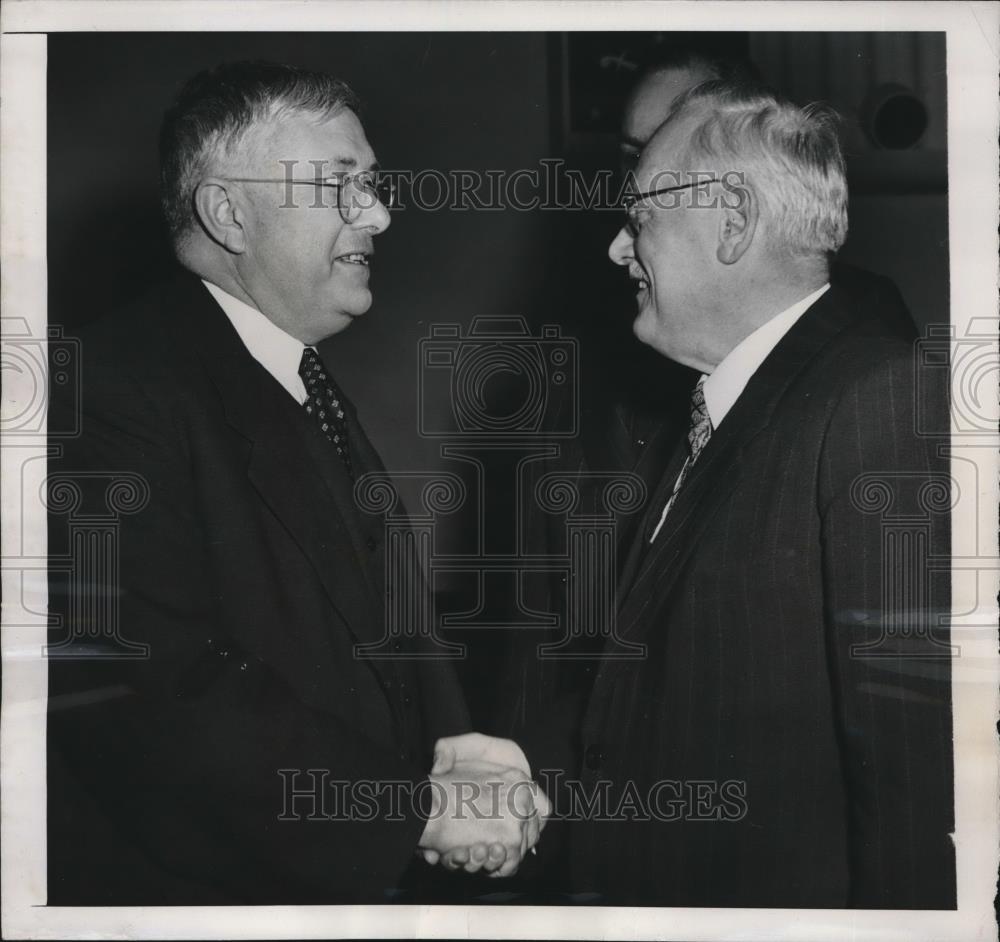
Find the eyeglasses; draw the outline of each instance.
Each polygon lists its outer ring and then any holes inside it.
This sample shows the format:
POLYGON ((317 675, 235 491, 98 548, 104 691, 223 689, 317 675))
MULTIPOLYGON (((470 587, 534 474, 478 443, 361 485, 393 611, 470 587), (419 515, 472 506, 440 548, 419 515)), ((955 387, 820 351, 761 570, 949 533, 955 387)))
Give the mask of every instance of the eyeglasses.
MULTIPOLYGON (((306 185, 336 190, 337 207, 343 221, 347 224, 353 224, 366 209, 370 209, 380 202, 387 210, 395 206, 396 188, 391 178, 372 171, 363 171, 355 173, 341 173, 322 178, 307 180, 268 178, 225 178, 233 182, 254 183, 279 183, 287 186, 306 185)), ((326 204, 312 204, 318 206, 326 204)))
POLYGON ((713 177, 681 185, 677 185, 634 194, 626 194, 621 201, 622 208, 627 212, 631 211, 638 202, 642 200, 666 193, 677 191, 719 182, 718 178, 713 177))
POLYGON ((634 238, 638 230, 633 217, 633 212, 640 201, 667 193, 693 188, 719 182, 718 178, 713 177, 690 183, 661 188, 649 191, 625 195, 621 201, 621 205, 626 215, 626 221, 625 226, 634 238))

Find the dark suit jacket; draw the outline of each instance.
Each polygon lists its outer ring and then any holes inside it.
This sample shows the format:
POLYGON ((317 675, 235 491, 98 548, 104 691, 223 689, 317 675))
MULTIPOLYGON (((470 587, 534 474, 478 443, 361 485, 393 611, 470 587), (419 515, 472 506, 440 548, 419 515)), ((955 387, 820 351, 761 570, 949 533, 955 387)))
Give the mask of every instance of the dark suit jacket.
MULTIPOLYGON (((50 474, 69 476, 82 491, 75 517, 107 511, 104 494, 110 474, 148 482, 148 506, 117 517, 117 575, 99 568, 96 553, 85 551, 70 581, 56 573, 68 526, 65 507, 51 500, 51 608, 63 621, 52 632, 53 642, 71 640, 50 657, 49 758, 49 904, 255 903, 388 901, 396 897, 426 820, 408 799, 397 803, 387 790, 359 800, 360 820, 315 820, 338 812, 332 782, 419 783, 427 776, 434 738, 468 729, 465 707, 451 672, 440 661, 358 659, 354 645, 384 638, 383 521, 359 512, 341 459, 289 395, 248 353, 230 323, 198 279, 185 273, 130 308, 82 331, 82 432, 50 466, 50 474), (311 790, 304 770, 329 770, 325 797, 286 804, 291 788, 311 790), (150 646, 147 658, 125 658, 107 637, 117 602, 119 633, 126 641, 150 646)), ((383 468, 349 406, 350 443, 358 474, 383 468)), ((73 408, 56 396, 53 410, 73 408)), ((404 640, 399 653, 414 653, 404 640)))
MULTIPOLYGON (((683 447, 689 424, 689 397, 699 373, 667 359, 631 338, 628 369, 617 368, 611 379, 592 369, 584 373, 580 403, 568 397, 561 400, 557 426, 570 426, 568 410, 579 409, 579 433, 575 439, 559 441, 557 458, 535 465, 534 482, 549 471, 575 475, 580 494, 578 513, 600 515, 604 510, 599 496, 604 483, 593 478, 594 471, 633 475, 645 489, 644 508, 648 508, 672 457, 683 447)), ((509 635, 497 709, 497 729, 509 736, 532 724, 533 718, 568 708, 567 695, 575 693, 581 711, 582 700, 593 681, 595 662, 568 658, 543 661, 536 657, 539 637, 523 632, 509 635)), ((897 286, 886 277, 836 261, 831 265, 830 280, 851 308, 896 325, 902 334, 912 334, 915 327, 897 286)), ((565 552, 565 522, 562 516, 542 513, 536 502, 528 504, 524 525, 528 552, 533 555, 558 555, 565 552)), ((566 582, 560 574, 527 577, 523 589, 527 604, 536 610, 566 613, 566 582)), ((616 514, 616 564, 619 578, 644 517, 642 509, 616 514)), ((601 638, 577 638, 573 644, 573 653, 588 655, 600 653, 601 638)), ((561 633, 552 631, 548 641, 560 640, 561 633)), ((591 349, 591 360, 601 351, 591 349)))
POLYGON ((920 631, 949 611, 948 571, 931 572, 925 555, 948 560, 949 516, 930 497, 936 484, 947 488, 941 441, 918 430, 917 415, 934 430, 948 429, 946 385, 916 379, 913 327, 894 310, 863 302, 836 283, 789 332, 763 364, 701 453, 653 547, 645 545, 685 458, 680 445, 663 475, 627 563, 619 596, 618 633, 647 647, 644 659, 600 662, 578 724, 572 710, 551 709, 575 725, 538 730, 528 753, 534 769, 557 764, 585 799, 607 788, 594 813, 556 786, 557 811, 570 817, 567 892, 592 902, 688 906, 947 908, 955 906, 949 657, 920 631), (894 502, 880 512, 879 503, 887 492, 894 502))
MULTIPOLYGON (((583 423, 581 448, 590 468, 619 468, 638 474, 651 492, 657 484, 676 445, 687 433, 689 422, 689 394, 700 374, 668 360, 649 348, 643 348, 639 369, 629 372, 630 386, 619 395, 607 397, 613 416, 602 423, 583 423)), ((911 317, 897 286, 887 277, 835 260, 831 265, 830 280, 853 306, 877 312, 885 320, 898 322, 901 331, 912 331, 911 317)), ((629 546, 634 531, 623 521, 623 546, 629 546)))

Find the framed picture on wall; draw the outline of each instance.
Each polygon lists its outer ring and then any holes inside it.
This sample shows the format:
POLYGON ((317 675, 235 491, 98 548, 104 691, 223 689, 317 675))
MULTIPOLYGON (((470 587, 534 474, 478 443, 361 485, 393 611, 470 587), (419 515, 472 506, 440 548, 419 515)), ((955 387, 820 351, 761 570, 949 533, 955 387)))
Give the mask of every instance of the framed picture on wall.
POLYGON ((668 59, 682 49, 713 57, 744 58, 748 51, 748 34, 729 32, 606 32, 580 31, 552 34, 550 48, 550 65, 552 72, 552 109, 556 146, 570 151, 602 149, 614 140, 619 132, 622 109, 627 93, 643 70, 668 59))

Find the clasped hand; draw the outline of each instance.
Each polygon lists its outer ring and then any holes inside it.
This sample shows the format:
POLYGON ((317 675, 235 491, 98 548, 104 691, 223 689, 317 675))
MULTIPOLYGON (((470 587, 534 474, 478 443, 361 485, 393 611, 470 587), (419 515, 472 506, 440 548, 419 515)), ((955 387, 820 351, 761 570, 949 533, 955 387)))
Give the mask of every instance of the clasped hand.
POLYGON ((492 877, 508 877, 515 873, 528 852, 537 842, 550 812, 549 800, 531 777, 530 768, 522 750, 514 741, 471 733, 440 739, 435 746, 435 760, 429 777, 432 787, 433 802, 427 825, 418 846, 428 864, 440 863, 449 870, 463 869, 471 873, 484 870, 492 877))

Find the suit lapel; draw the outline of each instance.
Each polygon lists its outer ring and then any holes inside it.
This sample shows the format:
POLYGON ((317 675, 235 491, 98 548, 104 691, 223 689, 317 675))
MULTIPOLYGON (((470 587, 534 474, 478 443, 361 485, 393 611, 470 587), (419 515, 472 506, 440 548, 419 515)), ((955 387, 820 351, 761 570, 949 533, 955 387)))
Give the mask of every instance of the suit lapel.
POLYGON ((366 557, 355 512, 351 482, 339 460, 317 430, 314 434, 295 402, 249 353, 223 312, 196 278, 188 277, 178 282, 187 303, 178 304, 180 326, 187 336, 198 338, 197 351, 221 398, 228 423, 252 444, 246 472, 250 481, 311 562, 332 605, 360 642, 380 640, 383 620, 372 597, 364 568, 359 561, 366 557))
MULTIPOLYGON (((619 572, 618 596, 619 606, 628 594, 641 565, 645 559, 649 536, 664 507, 687 456, 686 438, 680 438, 675 444, 673 451, 659 482, 648 490, 645 504, 634 520, 624 522, 623 526, 627 526, 628 541, 625 545, 624 557, 619 572)), ((637 467, 633 472, 648 480, 637 467)))
MULTIPOLYGON (((687 478, 656 541, 647 550, 633 545, 631 554, 639 558, 632 583, 621 602, 618 620, 619 635, 640 641, 651 620, 644 613, 657 610, 670 594, 687 559, 696 550, 701 534, 740 477, 744 451, 769 423, 779 402, 798 374, 834 337, 856 319, 833 286, 796 323, 757 370, 719 428, 713 434, 687 478)), ((659 516, 671 492, 679 469, 677 460, 671 462, 649 509, 649 516, 659 516)), ((634 537, 640 543, 648 538, 645 525, 634 537)))

